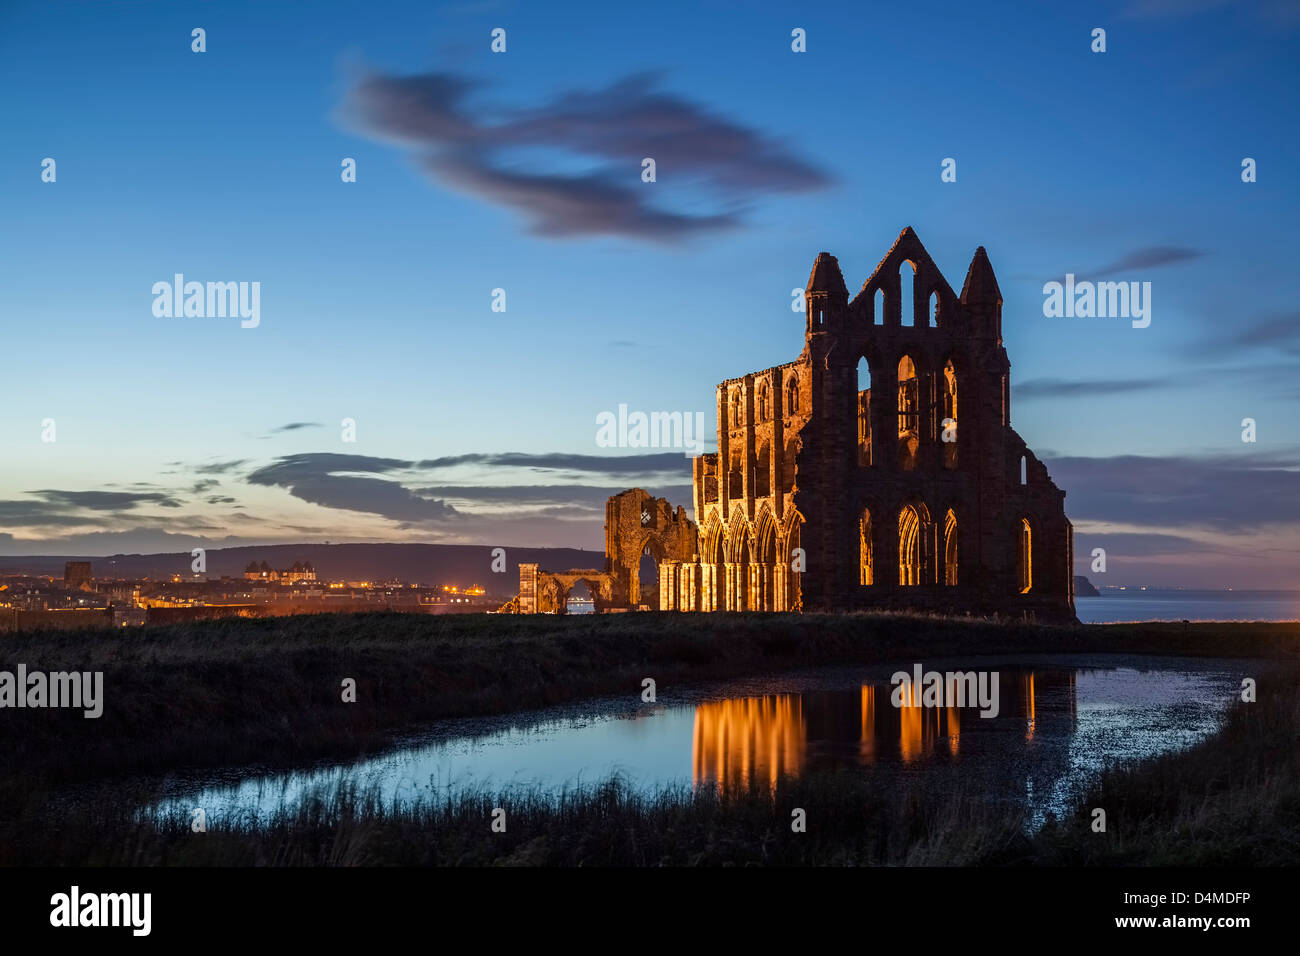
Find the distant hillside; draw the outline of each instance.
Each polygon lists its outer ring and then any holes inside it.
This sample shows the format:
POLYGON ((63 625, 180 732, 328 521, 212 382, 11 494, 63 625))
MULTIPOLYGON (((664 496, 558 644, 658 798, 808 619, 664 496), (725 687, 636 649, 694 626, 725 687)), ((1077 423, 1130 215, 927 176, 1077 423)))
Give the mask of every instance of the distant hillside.
MULTIPOLYGON (((265 562, 273 568, 287 568, 297 561, 311 561, 322 578, 358 580, 396 579, 423 584, 457 583, 463 586, 478 584, 494 594, 515 594, 518 588, 518 563, 538 562, 543 569, 604 568, 603 552, 564 548, 506 548, 506 572, 492 573, 492 547, 482 545, 394 544, 320 544, 253 546, 207 550, 206 557, 208 577, 239 576, 250 562, 265 562)), ((55 556, 0 557, 0 573, 22 573, 62 576, 66 561, 91 561, 93 577, 155 578, 191 573, 192 556, 187 552, 101 556, 55 556)))
POLYGON ((1100 592, 1095 587, 1086 576, 1078 575, 1074 575, 1074 588, 1076 597, 1087 597, 1100 596, 1100 592))

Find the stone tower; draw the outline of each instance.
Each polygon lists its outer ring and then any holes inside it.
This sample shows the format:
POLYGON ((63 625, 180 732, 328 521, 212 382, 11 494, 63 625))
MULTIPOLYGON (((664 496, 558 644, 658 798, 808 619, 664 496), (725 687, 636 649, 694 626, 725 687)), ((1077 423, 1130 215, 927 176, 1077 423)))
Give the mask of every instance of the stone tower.
POLYGON ((805 345, 794 362, 721 383, 717 395, 719 452, 694 460, 695 514, 701 537, 697 576, 698 609, 754 610, 904 608, 1073 620, 1072 531, 1063 509, 1064 495, 1010 424, 1009 363, 1001 335, 1002 296, 985 249, 976 249, 959 298, 909 226, 904 230, 852 301, 835 256, 817 255, 805 291, 805 345), (903 296, 903 274, 911 279, 911 296, 903 296))

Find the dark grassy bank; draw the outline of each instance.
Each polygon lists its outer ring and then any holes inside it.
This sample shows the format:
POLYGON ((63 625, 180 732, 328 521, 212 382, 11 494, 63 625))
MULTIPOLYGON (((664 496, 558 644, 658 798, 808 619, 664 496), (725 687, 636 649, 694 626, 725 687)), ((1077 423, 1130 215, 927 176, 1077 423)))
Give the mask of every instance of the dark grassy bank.
POLYGON ((689 615, 653 614, 552 617, 484 615, 420 616, 382 613, 225 620, 142 630, 8 635, 0 640, 0 669, 104 671, 104 716, 86 720, 79 711, 25 709, 0 711, 0 816, 12 817, 59 785, 131 774, 254 763, 282 765, 324 757, 349 758, 386 745, 404 728, 445 717, 501 713, 614 693, 639 694, 642 677, 654 677, 661 692, 675 685, 816 666, 969 654, 1110 652, 1284 658, 1300 656, 1300 624, 1163 624, 1056 627, 898 615, 689 615), (342 679, 356 679, 357 703, 341 702, 342 679))
POLYGON ((126 801, 86 800, 52 820, 33 819, 0 842, 0 862, 141 865, 1127 865, 1285 866, 1300 863, 1300 672, 1293 668, 1261 680, 1258 703, 1235 705, 1220 733, 1191 750, 1106 773, 1070 816, 1029 836, 1022 811, 962 790, 959 766, 900 782, 868 774, 838 773, 781 779, 773 794, 761 789, 722 792, 683 789, 646 797, 615 781, 571 793, 555 803, 534 792, 471 792, 417 804, 385 805, 348 789, 320 794, 258 828, 247 821, 194 834, 186 813, 155 826, 130 820, 129 806, 149 800, 143 792, 126 801), (1091 831, 1093 807, 1107 810, 1107 832, 1091 831), (494 833, 490 824, 495 806, 506 810, 506 832, 494 833), (790 829, 795 807, 806 811, 806 833, 790 829))
POLYGON ((1300 864, 1300 669, 1287 666, 1260 678, 1257 702, 1235 704, 1221 732, 1193 750, 1156 757, 1131 771, 1121 770, 1105 774, 1084 801, 1076 817, 1044 828, 1035 842, 1032 863, 1074 865, 1294 866, 1300 864), (1108 834, 1091 832, 1091 808, 1107 810, 1108 834))

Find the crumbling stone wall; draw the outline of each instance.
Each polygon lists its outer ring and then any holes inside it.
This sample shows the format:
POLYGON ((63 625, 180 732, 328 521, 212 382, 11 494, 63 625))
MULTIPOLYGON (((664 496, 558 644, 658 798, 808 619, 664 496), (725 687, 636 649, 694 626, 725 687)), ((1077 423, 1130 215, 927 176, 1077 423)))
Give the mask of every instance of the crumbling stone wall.
POLYGON ((687 517, 684 506, 673 507, 666 499, 656 498, 643 489, 629 489, 608 499, 606 509, 605 567, 599 570, 542 571, 536 564, 520 564, 520 613, 562 613, 570 590, 579 581, 586 583, 592 594, 597 612, 640 608, 657 609, 661 606, 658 581, 653 581, 643 588, 639 575, 641 557, 648 553, 660 567, 664 561, 694 560, 697 544, 696 525, 687 517))
POLYGON ((596 581, 603 590, 598 609, 645 607, 684 611, 906 609, 1005 615, 1053 621, 1073 621, 1072 527, 1064 512, 1064 494, 1010 424, 1009 361, 1002 340, 1002 296, 984 248, 974 254, 960 296, 954 292, 909 226, 899 237, 851 302, 836 258, 819 253, 805 290, 805 347, 794 361, 725 381, 715 391, 718 451, 692 459, 694 518, 637 488, 623 492, 608 501, 604 572, 521 572, 520 613, 562 608, 568 579, 596 581), (642 587, 638 579, 639 558, 648 551, 658 562, 657 584, 642 587), (912 299, 903 301, 902 270, 912 274, 912 299), (860 370, 869 373, 869 385, 859 385, 860 370))
POLYGON ((700 529, 700 562, 678 566, 676 610, 918 609, 1073 620, 1072 528, 1064 513, 1064 495, 1010 424, 1009 362, 1001 336, 1002 296, 983 247, 973 257, 960 297, 955 294, 910 227, 905 229, 851 302, 836 259, 819 253, 805 290, 805 344, 794 362, 722 382, 716 392, 718 452, 694 459, 694 508, 700 529), (912 273, 912 299, 903 302, 901 271, 912 273), (869 372, 869 387, 859 387, 859 366, 869 372))

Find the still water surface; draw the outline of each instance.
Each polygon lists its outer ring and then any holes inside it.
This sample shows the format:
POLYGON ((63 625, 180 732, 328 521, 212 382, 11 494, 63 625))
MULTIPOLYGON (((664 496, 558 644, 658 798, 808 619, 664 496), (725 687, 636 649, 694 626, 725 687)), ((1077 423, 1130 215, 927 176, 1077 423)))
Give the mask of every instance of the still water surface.
POLYGON ((1127 657, 1021 659, 1015 666, 994 658, 925 662, 925 670, 996 670, 998 716, 981 718, 979 706, 927 707, 910 698, 895 707, 891 674, 913 664, 847 671, 817 671, 707 686, 676 694, 660 687, 657 703, 642 703, 639 693, 498 719, 443 721, 389 753, 359 762, 268 774, 246 771, 172 783, 169 798, 152 810, 183 811, 203 806, 214 825, 233 816, 248 822, 265 821, 279 809, 291 809, 308 794, 346 785, 372 790, 386 801, 412 802, 472 787, 499 791, 522 787, 550 794, 620 776, 632 787, 647 792, 673 787, 769 785, 781 775, 828 769, 893 776, 938 773, 989 799, 1019 803, 1040 823, 1047 812, 1061 813, 1108 763, 1135 760, 1189 746, 1213 732, 1251 666, 1244 661, 1127 657))
POLYGON ((1076 597, 1076 614, 1082 623, 1100 623, 1146 621, 1300 621, 1300 592, 1292 591, 1163 590, 1158 591, 1133 588, 1122 590, 1108 588, 1098 597, 1076 597))

